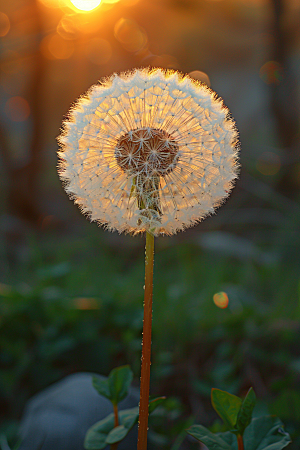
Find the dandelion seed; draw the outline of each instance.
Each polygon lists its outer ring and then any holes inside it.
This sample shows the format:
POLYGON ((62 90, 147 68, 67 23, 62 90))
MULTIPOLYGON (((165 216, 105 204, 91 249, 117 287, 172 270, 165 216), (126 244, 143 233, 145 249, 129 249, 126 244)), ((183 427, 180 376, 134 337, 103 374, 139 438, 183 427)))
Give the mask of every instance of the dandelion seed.
POLYGON ((136 234, 147 231, 154 235, 163 234, 170 235, 194 225, 213 212, 229 194, 237 175, 238 132, 228 110, 214 92, 204 85, 175 71, 165 71, 161 69, 138 69, 133 71, 111 76, 92 88, 76 102, 63 126, 62 132, 58 139, 61 147, 59 154, 59 173, 68 194, 90 219, 111 230, 136 234))

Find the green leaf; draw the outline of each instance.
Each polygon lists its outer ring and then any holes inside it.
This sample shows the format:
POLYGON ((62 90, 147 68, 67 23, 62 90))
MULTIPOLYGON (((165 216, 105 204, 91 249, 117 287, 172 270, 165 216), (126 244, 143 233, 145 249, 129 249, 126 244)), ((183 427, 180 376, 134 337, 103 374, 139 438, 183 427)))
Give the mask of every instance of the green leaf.
POLYGON ((94 376, 92 379, 93 385, 99 394, 105 397, 111 401, 115 406, 128 395, 128 391, 133 378, 133 374, 129 366, 127 365, 125 366, 121 366, 112 370, 107 378, 103 379, 98 376, 94 376))
POLYGON ((138 421, 139 409, 136 407, 131 409, 120 411, 119 414, 120 425, 118 427, 114 427, 114 413, 110 414, 104 419, 98 422, 91 427, 87 432, 84 443, 84 448, 88 450, 100 450, 104 449, 107 445, 121 441, 138 421))
POLYGON ((128 391, 133 378, 133 373, 128 365, 123 366, 113 369, 110 373, 108 379, 108 384, 110 392, 111 397, 110 398, 113 404, 116 405, 121 401, 128 395, 128 391))
MULTIPOLYGON (((102 449, 109 444, 113 444, 121 441, 138 421, 139 409, 137 407, 128 410, 124 410, 119 412, 120 425, 118 427, 114 427, 114 415, 111 414, 101 421, 97 423, 88 430, 85 441, 85 449, 102 449)), ((159 397, 151 400, 149 403, 149 413, 153 412, 165 399, 165 397, 159 397)), ((106 393, 105 389, 106 385, 101 384, 101 392, 106 393)), ((96 388, 100 387, 98 384, 96 388)))
POLYGON ((108 382, 108 379, 103 379, 98 376, 93 376, 92 378, 92 382, 93 386, 97 391, 99 394, 105 397, 110 400, 111 400, 111 395, 108 382))
POLYGON ((242 404, 242 400, 238 397, 229 393, 228 392, 213 388, 211 392, 211 401, 213 406, 215 410, 222 419, 227 427, 230 429, 234 428, 236 424, 239 411, 242 404))
MULTIPOLYGON (((243 438, 245 450, 280 450, 286 447, 291 441, 289 434, 284 430, 282 422, 278 418, 271 416, 264 416, 252 419, 251 423, 246 429, 243 438)), ((231 450, 236 450, 238 449, 236 436, 230 431, 223 433, 217 433, 217 436, 225 441, 230 446, 231 450)))
POLYGON ((251 422, 253 410, 256 403, 256 396, 252 387, 248 390, 248 391, 243 401, 237 417, 237 420, 235 428, 239 434, 243 435, 246 428, 250 423, 251 422))
POLYGON ((273 416, 264 416, 253 419, 250 424, 245 431, 244 436, 244 444, 246 450, 280 450, 286 447, 291 441, 289 434, 285 431, 282 422, 277 418, 273 416))
POLYGON ((123 426, 125 425, 121 425, 116 427, 107 435, 106 439, 106 443, 109 444, 113 444, 119 442, 127 435, 129 431, 130 430, 123 426))
POLYGON ((87 432, 85 438, 84 444, 84 448, 88 450, 100 450, 107 447, 106 438, 109 433, 114 427, 114 413, 110 414, 104 419, 94 424, 87 432))
POLYGON ((161 397, 154 398, 149 401, 149 414, 151 414, 165 399, 166 401, 166 397, 163 396, 161 397))
POLYGON ((231 446, 227 444, 227 443, 221 436, 214 434, 208 430, 208 429, 203 426, 199 425, 194 425, 185 431, 189 434, 207 446, 209 450, 231 450, 231 446))
POLYGON ((229 431, 226 432, 216 433, 218 437, 219 436, 220 437, 230 446, 231 450, 238 450, 237 438, 236 435, 229 431))
POLYGON ((138 406, 134 408, 130 409, 119 412, 120 420, 121 424, 126 428, 129 430, 138 422, 139 410, 138 406))

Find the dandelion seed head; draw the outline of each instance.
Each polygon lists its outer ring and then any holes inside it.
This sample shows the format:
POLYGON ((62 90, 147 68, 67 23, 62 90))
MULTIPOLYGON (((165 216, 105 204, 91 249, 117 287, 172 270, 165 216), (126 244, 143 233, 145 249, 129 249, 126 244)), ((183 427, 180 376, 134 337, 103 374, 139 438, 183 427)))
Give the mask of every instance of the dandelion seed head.
POLYGON ((172 234, 194 225, 213 212, 228 197, 238 173, 237 155, 239 146, 236 126, 222 100, 208 87, 175 71, 165 71, 161 69, 138 69, 118 75, 113 75, 94 86, 73 105, 58 139, 60 145, 59 158, 59 175, 68 194, 90 219, 111 230, 136 234, 147 231, 153 234, 172 234))
POLYGON ((164 130, 149 128, 141 128, 121 136, 118 141, 115 150, 115 155, 117 162, 121 169, 129 175, 137 176, 141 175, 148 176, 163 176, 174 169, 178 157, 179 147, 175 140, 164 130))

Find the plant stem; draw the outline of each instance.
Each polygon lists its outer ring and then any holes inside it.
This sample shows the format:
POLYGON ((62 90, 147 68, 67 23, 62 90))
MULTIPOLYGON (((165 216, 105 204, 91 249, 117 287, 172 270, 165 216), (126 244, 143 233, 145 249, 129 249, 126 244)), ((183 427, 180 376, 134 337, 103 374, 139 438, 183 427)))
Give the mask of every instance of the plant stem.
POLYGON ((237 435, 238 449, 239 450, 244 450, 243 437, 242 435, 237 435))
MULTIPOLYGON (((114 418, 114 427, 120 426, 119 425, 118 410, 118 408, 117 404, 113 404, 114 418)), ((110 445, 110 450, 117 450, 118 444, 119 443, 115 443, 110 445)))
POLYGON ((143 336, 142 349, 142 357, 141 376, 140 391, 139 420, 138 439, 137 450, 147 450, 148 415, 149 397, 150 376, 151 354, 151 339, 152 317, 152 305, 153 283, 154 246, 154 236, 147 232, 146 237, 145 271, 145 281, 144 304, 143 336))
POLYGON ((115 404, 113 405, 114 415, 114 427, 120 426, 119 425, 118 411, 118 407, 117 404, 115 404))

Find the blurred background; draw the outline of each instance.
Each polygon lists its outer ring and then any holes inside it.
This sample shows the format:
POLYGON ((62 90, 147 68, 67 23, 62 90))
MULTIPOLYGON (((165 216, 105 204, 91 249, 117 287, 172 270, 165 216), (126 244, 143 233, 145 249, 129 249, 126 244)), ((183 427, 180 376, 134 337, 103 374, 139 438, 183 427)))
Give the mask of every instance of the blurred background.
POLYGON ((81 371, 92 371, 107 375, 113 367, 127 363, 131 365, 138 386, 140 363, 144 272, 144 238, 109 233, 88 222, 67 198, 56 173, 56 140, 63 118, 72 102, 98 80, 113 73, 148 65, 181 70, 209 84, 225 101, 237 123, 241 142, 241 175, 229 200, 215 215, 194 228, 170 238, 156 238, 153 335, 152 394, 169 396, 166 404, 152 419, 150 441, 160 449, 190 449, 183 430, 194 420, 216 430, 221 429, 210 403, 210 389, 216 387, 241 396, 252 385, 259 399, 255 414, 276 413, 283 421, 295 441, 289 448, 300 449, 300 233, 299 86, 300 64, 300 3, 296 0, 101 0, 3 0, 0 5, 0 152, 1 201, 0 238, 0 352, 1 442, 15 443, 18 425, 25 403, 32 395, 68 374, 81 371))

